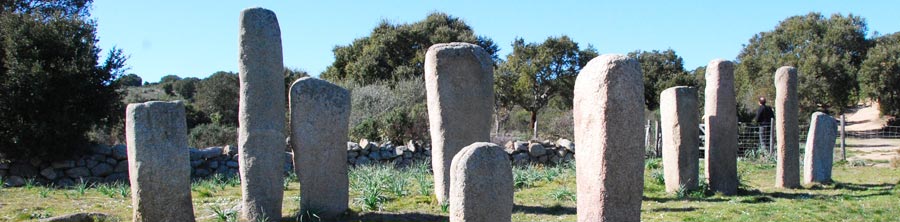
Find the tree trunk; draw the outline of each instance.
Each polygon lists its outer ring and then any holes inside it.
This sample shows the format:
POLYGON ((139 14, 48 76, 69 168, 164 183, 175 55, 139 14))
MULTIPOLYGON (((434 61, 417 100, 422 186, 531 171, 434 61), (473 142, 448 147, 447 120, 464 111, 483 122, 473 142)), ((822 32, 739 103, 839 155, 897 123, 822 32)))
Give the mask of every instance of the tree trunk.
POLYGON ((532 130, 532 133, 533 139, 537 139, 537 112, 535 111, 531 111, 531 121, 530 125, 529 125, 532 130))

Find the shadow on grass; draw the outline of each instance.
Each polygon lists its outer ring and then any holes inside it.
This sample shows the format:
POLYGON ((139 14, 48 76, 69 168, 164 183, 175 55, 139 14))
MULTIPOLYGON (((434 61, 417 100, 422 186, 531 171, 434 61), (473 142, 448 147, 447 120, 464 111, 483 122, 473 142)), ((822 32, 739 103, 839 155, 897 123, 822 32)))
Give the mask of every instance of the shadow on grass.
POLYGON ((514 205, 513 210, 514 213, 519 212, 529 214, 533 214, 552 215, 556 216, 563 215, 576 215, 576 208, 572 207, 567 207, 559 205, 555 205, 550 207, 536 206, 530 206, 520 205, 516 204, 518 205, 514 205))
POLYGON ((653 212, 691 212, 697 210, 697 208, 693 207, 686 207, 684 208, 660 208, 650 210, 653 212))
POLYGON ((673 197, 649 197, 645 196, 641 199, 648 201, 653 201, 661 203, 665 203, 671 201, 681 201, 704 202, 721 202, 730 201, 727 198, 711 197, 712 196, 700 198, 690 197, 679 198, 673 197))
POLYGON ((449 221, 449 216, 431 214, 414 212, 368 212, 355 215, 347 215, 336 221, 449 221))

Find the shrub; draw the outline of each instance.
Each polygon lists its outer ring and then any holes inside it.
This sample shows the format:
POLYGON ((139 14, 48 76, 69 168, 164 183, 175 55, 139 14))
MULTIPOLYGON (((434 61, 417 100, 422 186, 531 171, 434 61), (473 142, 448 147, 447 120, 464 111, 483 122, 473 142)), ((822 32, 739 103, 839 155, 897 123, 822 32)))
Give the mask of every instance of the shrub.
POLYGON ((191 129, 189 137, 189 145, 192 147, 201 148, 214 146, 231 145, 236 145, 237 129, 232 126, 225 126, 211 123, 209 124, 202 124, 191 129))
POLYGON ((389 140, 400 143, 405 140, 412 139, 424 140, 428 138, 428 131, 427 108, 425 104, 425 98, 424 81, 420 78, 401 80, 395 83, 379 82, 360 87, 346 86, 351 89, 352 106, 350 121, 350 138, 356 140, 364 138, 371 139, 389 140))
POLYGON ((218 72, 199 82, 194 99, 199 111, 201 111, 212 117, 214 114, 219 115, 218 122, 225 125, 236 126, 238 121, 239 97, 239 78, 236 73, 226 72, 218 72))

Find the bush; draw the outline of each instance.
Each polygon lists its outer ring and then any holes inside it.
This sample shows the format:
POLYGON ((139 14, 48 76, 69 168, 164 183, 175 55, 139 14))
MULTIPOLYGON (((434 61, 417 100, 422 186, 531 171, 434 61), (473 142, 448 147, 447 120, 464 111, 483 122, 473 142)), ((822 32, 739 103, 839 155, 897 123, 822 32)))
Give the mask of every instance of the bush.
POLYGON ((212 122, 232 126, 236 126, 238 121, 239 97, 239 78, 236 73, 226 72, 218 72, 199 82, 196 92, 194 100, 199 111, 207 114, 213 119, 219 120, 219 122, 214 121, 212 122), (217 115, 220 118, 212 118, 217 115))
POLYGON ((214 124, 202 124, 191 129, 189 137, 189 146, 197 148, 202 148, 214 146, 233 145, 237 145, 237 128, 230 126, 226 126, 214 124))
POLYGON ((16 158, 39 157, 51 159, 68 157, 76 154, 88 145, 87 133, 93 126, 117 124, 124 113, 114 80, 123 70, 125 59, 121 50, 112 49, 104 62, 98 61, 100 49, 96 46, 95 23, 83 16, 49 13, 45 15, 16 13, 5 11, 0 13, 0 53, 0 105, 0 158, 16 158))
POLYGON ((352 107, 350 121, 350 139, 357 140, 363 138, 377 140, 389 140, 399 143, 409 139, 424 140, 428 138, 428 131, 427 108, 425 104, 424 80, 420 78, 414 78, 400 81, 395 83, 381 82, 359 87, 353 86, 345 86, 351 90, 352 107))
POLYGON ((357 141, 361 139, 378 139, 378 122, 371 118, 367 118, 360 121, 357 125, 353 126, 350 130, 350 134, 349 136, 351 140, 357 141))

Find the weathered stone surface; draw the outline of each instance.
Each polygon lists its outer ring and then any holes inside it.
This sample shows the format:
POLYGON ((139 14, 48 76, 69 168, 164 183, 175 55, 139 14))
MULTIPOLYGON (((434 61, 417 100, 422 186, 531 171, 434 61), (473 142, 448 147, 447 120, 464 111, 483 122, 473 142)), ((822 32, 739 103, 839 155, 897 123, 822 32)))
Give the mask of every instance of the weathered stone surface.
POLYGON ((591 60, 581 71, 576 80, 574 91, 574 141, 580 147, 575 154, 576 166, 578 221, 639 221, 643 189, 644 153, 642 124, 644 120, 644 89, 641 70, 638 62, 623 55, 610 55, 600 56, 591 60))
POLYGON ((545 155, 547 151, 543 145, 539 143, 532 143, 530 144, 529 145, 529 154, 534 157, 539 157, 545 155))
POLYGON ((53 180, 57 178, 58 176, 58 175, 54 169, 55 168, 46 168, 42 170, 41 170, 40 174, 49 180, 53 180))
POLYGON ((694 190, 698 187, 699 171, 699 131, 697 127, 699 123, 698 108, 698 97, 696 89, 689 87, 679 86, 666 89, 660 94, 660 106, 662 137, 663 145, 662 150, 665 184, 667 192, 675 192, 680 189, 689 190, 694 190))
POLYGON ((816 112, 811 116, 810 125, 807 137, 805 149, 804 168, 804 183, 829 183, 833 181, 831 177, 833 162, 833 154, 837 133, 837 122, 833 117, 821 112, 816 112))
POLYGON ((128 156, 127 155, 127 148, 125 145, 121 145, 121 144, 113 147, 112 157, 118 160, 126 160, 128 156))
POLYGON ((114 169, 112 165, 108 165, 110 164, 103 162, 105 163, 100 163, 91 169, 91 174, 94 176, 103 177, 108 175, 112 173, 114 169))
POLYGON ((242 220, 257 221, 267 220, 272 221, 280 220, 283 196, 282 154, 286 147, 283 133, 285 120, 285 94, 283 73, 284 69, 280 28, 275 13, 264 8, 252 8, 243 10, 240 16, 239 49, 239 76, 241 84, 240 91, 238 144, 240 156, 240 172, 242 192, 242 201, 241 216, 242 220))
POLYGON ((575 144, 570 140, 562 138, 561 138, 557 140, 556 144, 560 147, 562 147, 571 152, 575 152, 575 144))
POLYGON ((38 169, 29 163, 24 161, 20 161, 12 164, 9 171, 10 174, 24 177, 31 178, 35 177, 39 175, 39 173, 38 169))
POLYGON ((315 211, 320 217, 329 218, 339 215, 348 209, 349 196, 348 191, 349 182, 347 171, 347 151, 339 148, 347 144, 347 139, 350 110, 350 95, 347 90, 323 80, 305 77, 294 82, 291 87, 290 94, 291 132, 293 152, 301 155, 294 155, 295 171, 302 189, 300 190, 301 212, 310 211, 315 211))
POLYGON ((75 161, 73 160, 64 160, 62 161, 55 161, 51 163, 51 166, 56 169, 66 169, 75 167, 75 161))
POLYGON ((494 143, 476 142, 460 150, 453 159, 451 165, 449 199, 449 211, 450 221, 510 221, 513 207, 513 178, 512 169, 506 152, 494 143))
POLYGON ((12 176, 8 178, 4 178, 4 184, 2 185, 9 187, 19 187, 25 185, 26 182, 25 179, 19 176, 12 176))
POLYGON ((800 187, 799 148, 799 109, 798 80, 797 71, 795 67, 784 66, 777 70, 775 76, 775 86, 776 90, 775 101, 775 126, 777 154, 776 179, 776 186, 784 188, 796 188, 800 187))
POLYGON ((91 151, 96 154, 109 155, 113 154, 112 153, 112 148, 105 145, 100 144, 91 147, 91 151))
POLYGON ((449 170, 452 159, 460 149, 474 142, 483 141, 490 141, 490 132, 492 120, 493 100, 493 70, 490 56, 479 46, 467 43, 434 44, 427 51, 424 65, 427 96, 427 105, 432 143, 434 180, 434 189, 438 202, 443 202, 447 200, 449 189, 449 170))
POLYGON ((91 175, 90 171, 88 168, 84 167, 76 167, 66 170, 65 172, 69 177, 74 178, 87 177, 91 175))
MULTIPOLYGON (((129 104, 126 111, 126 138, 130 181, 132 193, 133 221, 194 221, 190 187, 190 171, 186 121, 184 105, 180 101, 172 102, 153 102, 129 104)), ((112 172, 111 165, 108 171, 112 172)))
POLYGON ((736 194, 739 183, 737 172, 737 155, 738 143, 736 98, 734 84, 734 66, 732 62, 720 59, 715 59, 708 64, 705 75, 706 83, 705 91, 704 118, 706 128, 705 141, 705 174, 710 190, 728 195, 736 194))

